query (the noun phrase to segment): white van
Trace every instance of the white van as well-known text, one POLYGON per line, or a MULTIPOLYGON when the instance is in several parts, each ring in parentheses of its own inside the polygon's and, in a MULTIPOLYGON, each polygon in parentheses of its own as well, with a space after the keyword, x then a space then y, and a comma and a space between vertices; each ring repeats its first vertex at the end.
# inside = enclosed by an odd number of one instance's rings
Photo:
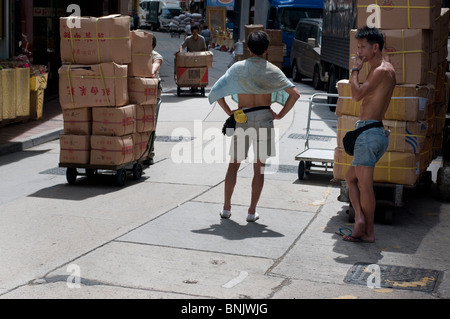
POLYGON ((322 89, 324 82, 323 83, 320 76, 321 72, 320 54, 322 35, 322 19, 316 18, 315 19, 310 18, 299 20, 296 29, 292 46, 291 53, 292 77, 295 82, 300 82, 303 77, 312 78, 313 82, 313 87, 316 89, 322 89))

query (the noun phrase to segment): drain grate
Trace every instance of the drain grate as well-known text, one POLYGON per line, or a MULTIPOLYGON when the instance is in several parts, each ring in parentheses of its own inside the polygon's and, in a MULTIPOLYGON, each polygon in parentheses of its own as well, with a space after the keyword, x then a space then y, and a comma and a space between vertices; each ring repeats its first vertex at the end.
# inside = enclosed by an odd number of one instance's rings
POLYGON ((156 136, 155 139, 156 142, 180 142, 191 141, 195 139, 195 137, 191 137, 175 136, 156 136))
MULTIPOLYGON (((374 266, 378 266, 380 271, 379 276, 381 288, 386 288, 412 290, 424 292, 432 292, 435 288, 439 278, 442 274, 440 271, 399 266, 379 265, 374 266)), ((369 277, 373 272, 368 270, 369 263, 356 263, 348 272, 344 282, 351 284, 355 284, 367 286, 369 277)), ((376 271, 370 280, 377 276, 376 271)))
MULTIPOLYGON (((310 135, 308 140, 323 141, 327 142, 331 140, 331 138, 326 136, 310 135)), ((306 134, 293 133, 289 135, 288 138, 293 139, 298 139, 305 140, 306 138, 306 134)))

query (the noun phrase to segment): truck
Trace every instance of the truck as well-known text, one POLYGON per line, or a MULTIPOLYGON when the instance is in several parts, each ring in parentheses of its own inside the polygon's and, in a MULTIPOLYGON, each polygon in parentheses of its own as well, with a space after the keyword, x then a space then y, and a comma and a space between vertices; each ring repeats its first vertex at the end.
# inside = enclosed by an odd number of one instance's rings
MULTIPOLYGON (((340 79, 345 79, 349 77, 349 64, 350 54, 349 50, 350 44, 350 30, 357 28, 357 0, 323 0, 322 36, 321 57, 321 80, 325 81, 326 87, 328 93, 337 93, 336 84, 340 79)), ((335 104, 337 99, 335 98, 328 98, 328 103, 335 104)))
POLYGON ((170 22, 173 18, 179 15, 183 12, 179 1, 169 0, 141 0, 139 6, 140 28, 148 28, 155 31, 158 30, 164 31, 168 31, 170 22))
POLYGON ((292 68, 290 58, 292 45, 297 24, 301 18, 321 18, 323 13, 323 0, 266 0, 262 1, 258 1, 258 6, 255 6, 255 23, 259 23, 257 19, 264 20, 263 26, 264 24, 267 29, 275 29, 283 31, 282 38, 284 48, 283 49, 283 60, 282 67, 285 72, 290 74, 292 68))

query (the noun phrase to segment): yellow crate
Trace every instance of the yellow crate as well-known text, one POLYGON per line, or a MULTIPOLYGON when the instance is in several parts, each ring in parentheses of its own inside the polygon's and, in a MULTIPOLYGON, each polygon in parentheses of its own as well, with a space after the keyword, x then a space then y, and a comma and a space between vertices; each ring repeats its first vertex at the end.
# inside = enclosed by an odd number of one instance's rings
POLYGON ((15 77, 15 69, 4 69, 0 71, 0 81, 1 83, 0 98, 2 106, 2 117, 1 115, 2 120, 16 119, 16 92, 15 88, 16 84, 15 77))
POLYGON ((47 88, 48 78, 48 73, 41 75, 34 75, 30 77, 30 90, 32 91, 36 91, 47 88))
POLYGON ((16 84, 15 88, 16 98, 16 117, 28 117, 30 114, 30 98, 29 89, 30 69, 26 68, 15 68, 15 80, 16 84))
POLYGON ((41 90, 34 91, 30 91, 30 119, 35 120, 39 120, 42 118, 43 114, 44 91, 44 90, 45 89, 39 89, 41 90))

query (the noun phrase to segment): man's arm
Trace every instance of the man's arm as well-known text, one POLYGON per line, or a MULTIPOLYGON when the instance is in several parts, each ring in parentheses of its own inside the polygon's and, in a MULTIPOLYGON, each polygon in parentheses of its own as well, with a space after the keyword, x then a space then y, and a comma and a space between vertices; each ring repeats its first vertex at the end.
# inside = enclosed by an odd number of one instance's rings
POLYGON ((367 78, 363 84, 360 85, 358 77, 359 71, 352 71, 351 75, 352 77, 351 87, 352 97, 355 101, 360 101, 377 87, 380 82, 383 81, 383 70, 375 69, 372 73, 370 77, 367 78))
POLYGON ((232 111, 227 103, 226 104, 225 98, 221 98, 217 100, 218 103, 229 117, 230 116, 235 112, 233 111, 232 111))
POLYGON ((297 101, 300 97, 300 93, 299 92, 295 86, 292 87, 285 90, 289 95, 289 96, 284 106, 281 111, 277 114, 273 112, 274 119, 280 120, 281 119, 291 110, 297 101))

